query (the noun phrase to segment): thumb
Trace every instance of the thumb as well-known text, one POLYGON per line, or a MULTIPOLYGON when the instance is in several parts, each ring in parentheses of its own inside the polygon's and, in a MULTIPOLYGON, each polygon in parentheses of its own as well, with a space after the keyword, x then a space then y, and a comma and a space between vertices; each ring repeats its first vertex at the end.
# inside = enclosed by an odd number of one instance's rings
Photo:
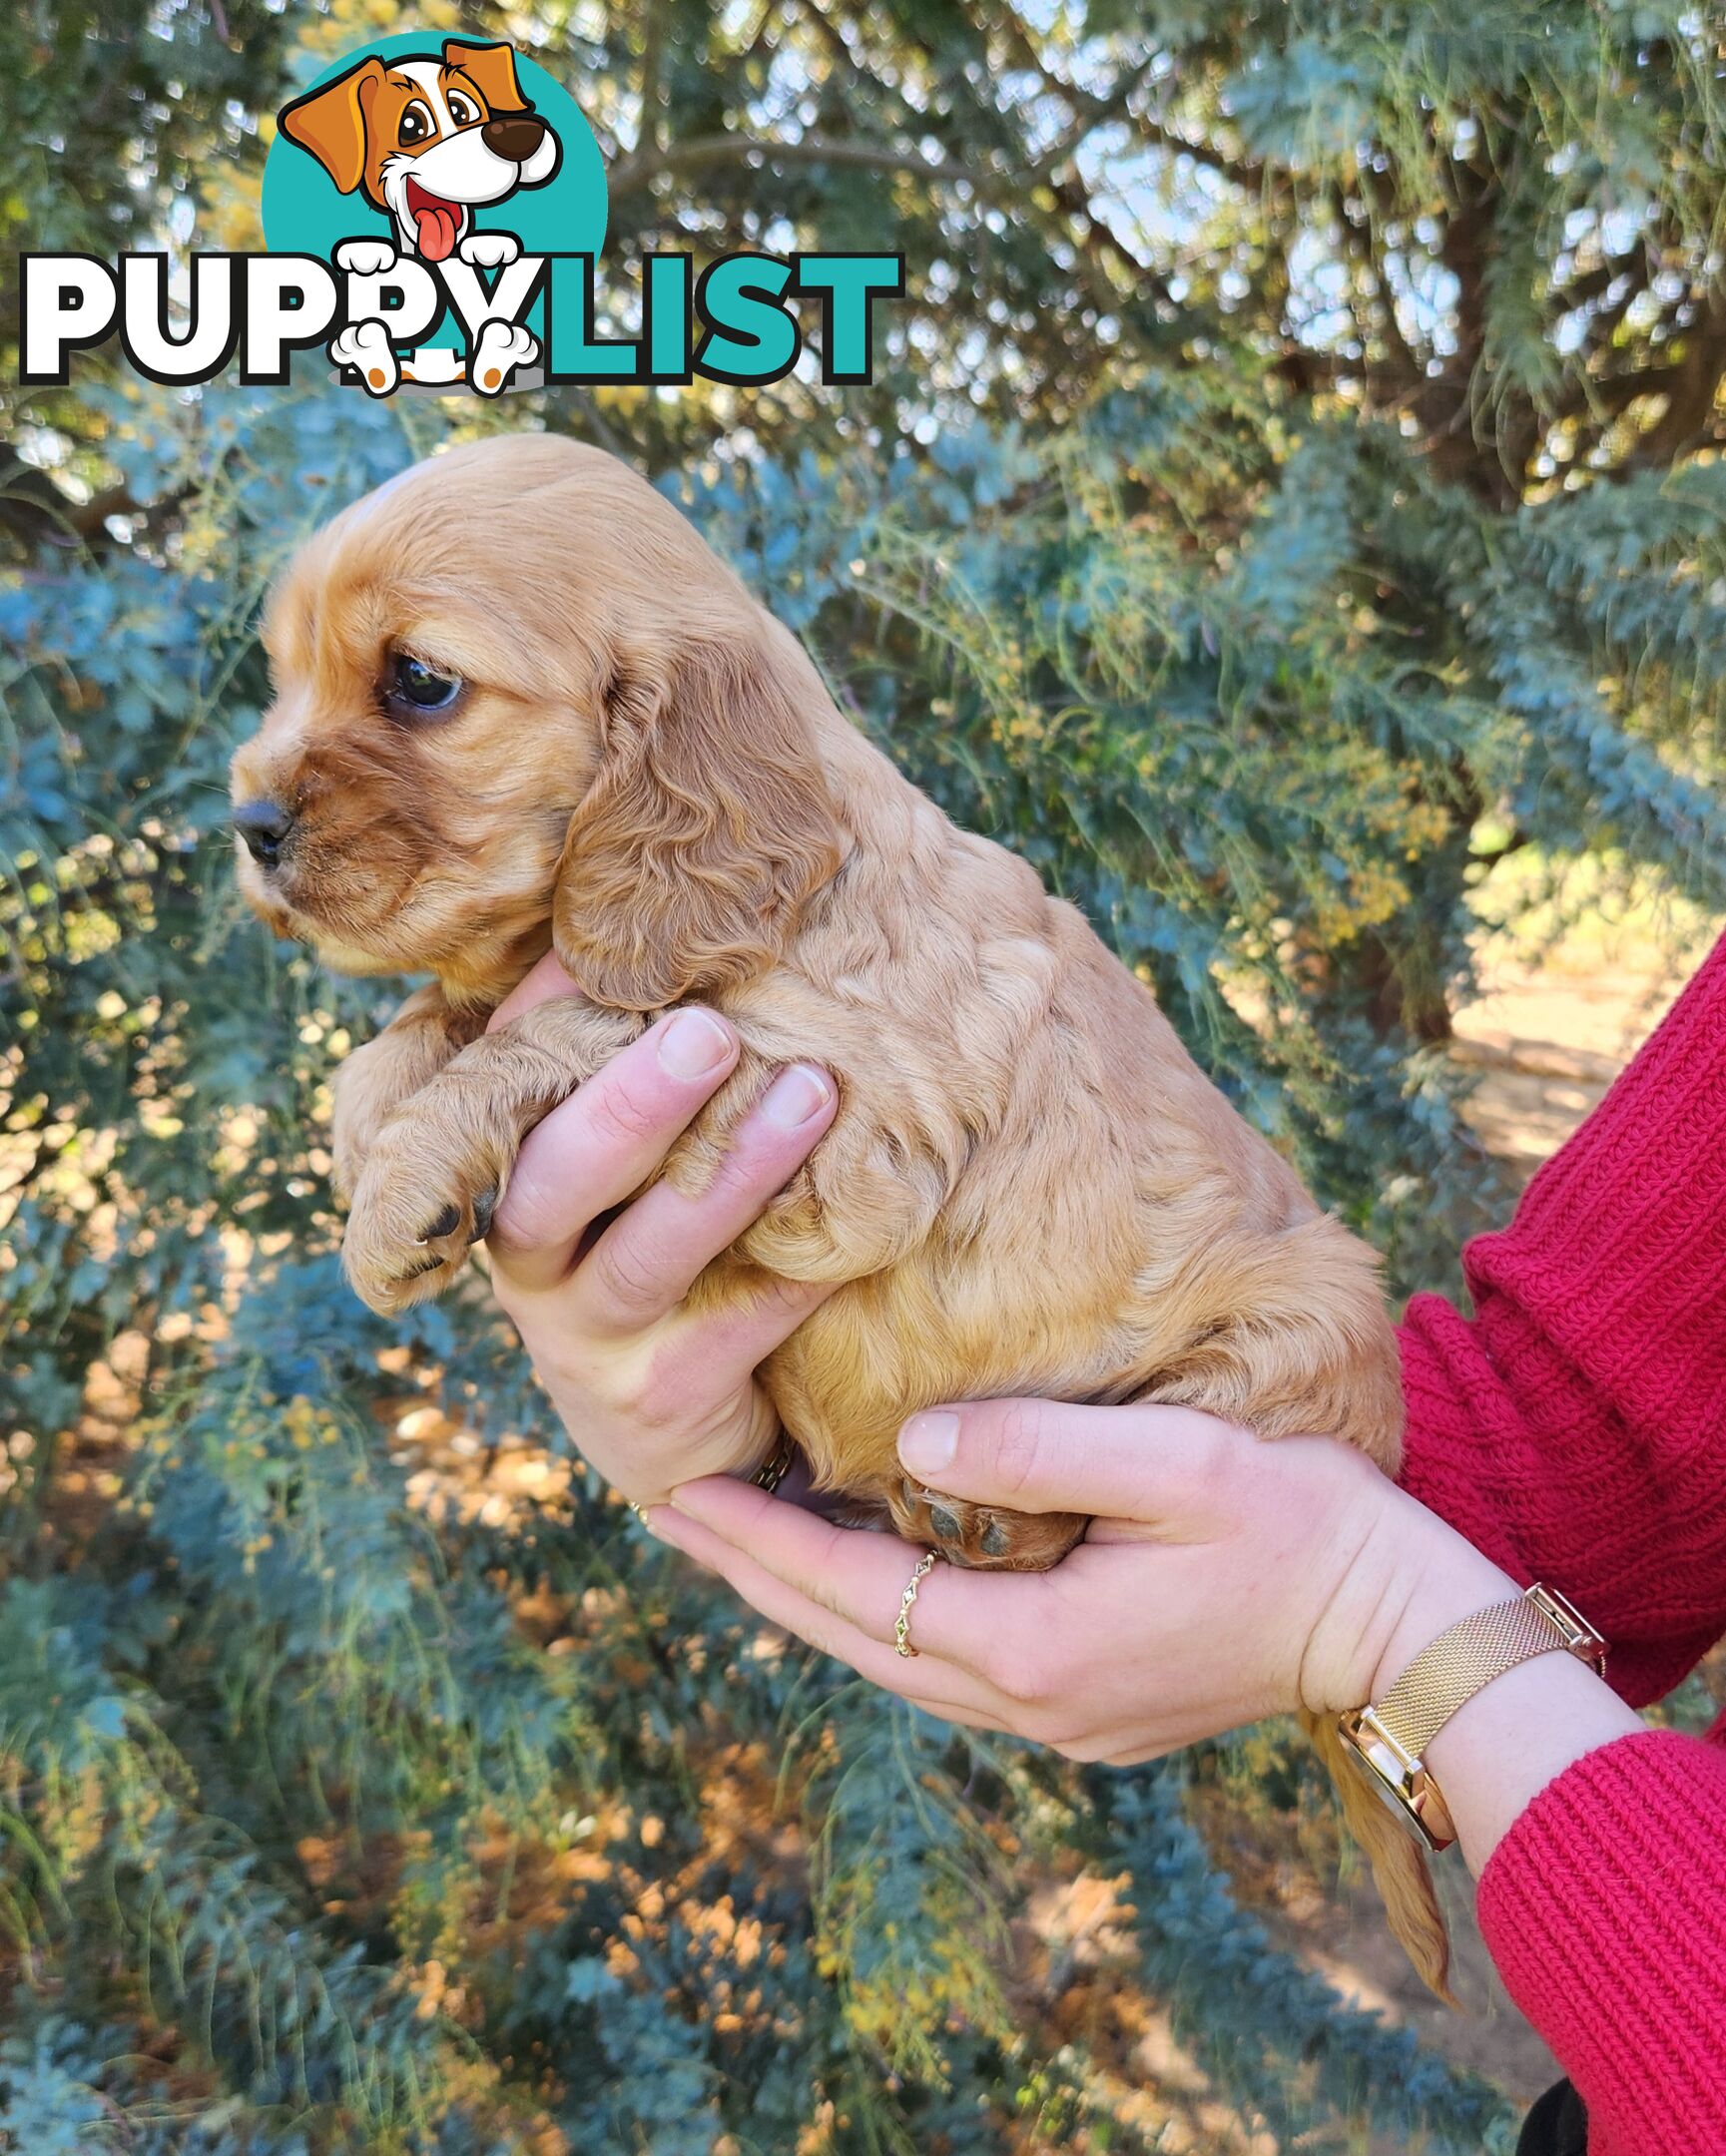
POLYGON ((1257 1448, 1257 1439, 1231 1424, 1193 1409, 1164 1405, 1090 1406, 1034 1399, 1002 1399, 931 1408, 911 1417, 900 1430, 897 1453, 904 1470, 948 1495, 1025 1512, 1068 1511, 1144 1521, 1177 1538, 1215 1520, 1244 1447, 1257 1448))
POLYGON ((497 1008, 487 1022, 486 1031, 494 1031, 540 1004, 560 995, 581 997, 580 987, 564 969, 553 952, 548 951, 530 970, 497 1008))

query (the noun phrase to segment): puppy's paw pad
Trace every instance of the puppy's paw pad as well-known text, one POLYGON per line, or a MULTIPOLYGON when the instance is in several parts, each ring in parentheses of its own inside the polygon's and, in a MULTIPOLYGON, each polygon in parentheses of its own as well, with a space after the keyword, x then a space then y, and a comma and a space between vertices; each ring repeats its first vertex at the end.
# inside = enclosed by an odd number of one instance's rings
POLYGON ((502 390, 514 370, 528 363, 538 355, 538 341, 531 332, 517 325, 492 319, 482 329, 470 359, 469 371, 472 386, 482 394, 493 395, 502 390))
POLYGON ((500 232, 475 232, 462 241, 457 250, 458 259, 471 266, 481 268, 500 268, 516 261, 521 253, 519 241, 511 234, 500 232))
POLYGON ((445 1205, 422 1228, 418 1242, 428 1250, 447 1244, 463 1250, 484 1239, 489 1232, 499 1195, 494 1186, 481 1190, 471 1201, 452 1201, 445 1205))
POLYGON ((333 260, 336 269, 355 274, 376 274, 385 272, 393 267, 397 259, 393 246, 387 241, 372 239, 355 239, 341 242, 334 251, 333 260))
POLYGON ((904 1538, 922 1542, 952 1562, 968 1568, 1027 1571, 1044 1570, 1058 1562, 1081 1536, 1085 1523, 1080 1516, 1063 1513, 1026 1514, 972 1503, 904 1480, 891 1502, 895 1527, 904 1538))

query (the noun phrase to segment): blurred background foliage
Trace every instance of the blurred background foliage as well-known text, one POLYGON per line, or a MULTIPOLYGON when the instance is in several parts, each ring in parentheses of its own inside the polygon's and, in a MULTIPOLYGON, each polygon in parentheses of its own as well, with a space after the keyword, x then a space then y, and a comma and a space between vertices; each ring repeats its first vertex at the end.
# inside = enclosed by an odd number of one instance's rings
MULTIPOLYGON (((1328 1879, 1341 1861, 1324 1799, 1272 1732, 1121 1778, 952 1737, 776 1640, 647 1543, 561 1440, 481 1288, 385 1329, 341 1288, 324 1149, 331 1063, 388 1014, 394 989, 329 980, 242 915, 228 866, 225 760, 267 693, 252 626, 269 575, 311 523, 442 440, 506 425, 567 429, 650 470, 819 655, 847 708, 958 816, 1022 849, 1151 981, 1203 1064, 1389 1258, 1398 1291, 1452 1282, 1458 1241, 1508 1201, 1460 1120, 1449 1024, 1469 998, 1474 889, 1511 854, 1716 915, 1726 908, 1726 825, 1717 797, 1726 674, 1722 39, 1709 12, 1612 0, 1352 6, 1209 0, 592 0, 515 9, 377 0, 23 0, 0 19, 0 237, 12 250, 251 245, 275 106, 333 54, 416 24, 517 40, 576 92, 612 169, 611 311, 627 327, 637 251, 893 247, 908 258, 909 294, 883 311, 873 388, 825 391, 808 363, 769 392, 581 390, 371 405, 305 366, 292 390, 162 392, 87 354, 67 390, 0 388, 0 913, 5 955, 0 1172, 0 2146, 25 2150, 701 2152, 1508 2149, 1503 2093, 1352 2005, 1237 1904, 1200 1798, 1259 1806, 1273 1845, 1328 1879)), ((16 376, 17 279, 0 281, 0 374, 16 376)))

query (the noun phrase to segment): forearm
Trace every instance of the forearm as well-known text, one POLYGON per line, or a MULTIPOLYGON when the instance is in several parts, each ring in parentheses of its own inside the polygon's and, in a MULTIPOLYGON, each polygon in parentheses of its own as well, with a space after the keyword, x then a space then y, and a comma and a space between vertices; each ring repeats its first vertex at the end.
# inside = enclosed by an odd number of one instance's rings
MULTIPOLYGON (((1456 1826, 1463 1856, 1480 1883, 1481 1931, 1512 1997, 1566 2068, 1590 2115, 1589 2148, 1600 2156, 1667 2156, 1726 2144, 1726 1752, 1667 1732, 1650 1731, 1586 1665, 1561 1649, 1522 1664, 1484 1685, 1429 1742, 1424 1756, 1456 1826)), ((1396 1519, 1409 1592, 1385 1640, 1370 1695, 1380 1700, 1419 1651, 1459 1619, 1510 1597, 1517 1583, 1434 1518, 1402 1499, 1396 1519)))
MULTIPOLYGON (((1584 1664, 1561 1649, 1527 1662, 1486 1684, 1432 1739, 1426 1758, 1455 1825, 1463 1858, 1477 1877, 1514 1823, 1544 1788, 1589 1752, 1643 1728, 1639 1718, 1584 1664)), ((1521 1584, 1436 1519, 1412 1509, 1408 1519, 1407 1598, 1386 1639, 1370 1692, 1380 1700, 1416 1655, 1453 1623, 1518 1594, 1521 1584)))

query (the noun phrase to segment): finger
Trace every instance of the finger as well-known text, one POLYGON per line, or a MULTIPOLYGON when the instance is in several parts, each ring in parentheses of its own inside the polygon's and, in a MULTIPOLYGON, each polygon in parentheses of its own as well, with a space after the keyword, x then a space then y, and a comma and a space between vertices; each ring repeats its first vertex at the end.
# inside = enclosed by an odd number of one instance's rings
MULTIPOLYGON (((704 1191, 691 1197, 667 1182, 656 1183, 607 1228, 582 1260, 574 1289, 580 1323, 602 1334, 627 1335, 681 1302, 698 1275, 743 1233, 794 1174, 832 1122, 838 1103, 837 1089, 827 1074, 801 1063, 781 1072, 758 1104, 729 1137, 725 1154, 704 1191)), ((794 1319, 779 1337, 785 1338, 801 1319, 794 1319)))
POLYGON ((1065 1756, 1088 1763, 1100 1764, 1111 1768, 1124 1770, 1168 1757, 1183 1747, 1177 1745, 1139 1742, 1128 1748, 1099 1755, 1082 1749, 1065 1751, 1065 1756))
MULTIPOLYGON (((647 1371, 651 1391, 638 1401, 639 1412, 670 1427, 688 1420, 679 1410, 691 1399, 705 1398, 745 1381, 838 1288, 837 1282, 810 1283, 768 1278, 759 1290, 717 1307, 675 1311, 660 1322, 647 1371)), ((708 1468, 686 1462, 681 1472, 685 1480, 706 1472, 724 1472, 738 1463, 719 1459, 708 1468)), ((592 1339, 595 1322, 582 1310, 573 1321, 592 1339)))
MULTIPOLYGON (((709 1477, 681 1484, 672 1494, 673 1509, 743 1555, 756 1574, 771 1578, 809 1604, 881 1645, 891 1642, 907 1584, 923 1550, 889 1535, 840 1526, 736 1479, 709 1477)), ((953 1664, 994 1698, 997 1689, 983 1675, 985 1664, 1000 1661, 1003 1638, 1032 1635, 1046 1611, 1046 1588, 1041 1576, 971 1574, 942 1563, 922 1578, 912 1612, 912 1640, 920 1655, 953 1664)))
POLYGON ((581 1237, 595 1218, 622 1202, 651 1175, 681 1132, 734 1069, 740 1048, 734 1031, 712 1012, 691 1007, 670 1014, 618 1055, 530 1132, 519 1153, 486 1241, 493 1265, 517 1287, 533 1290, 552 1286, 566 1275, 581 1237))
POLYGON ((547 952, 488 1018, 486 1031, 494 1031, 538 1005, 559 995, 580 996, 581 992, 576 982, 563 968, 553 952, 547 952))
MULTIPOLYGON (((994 1695, 974 1677, 919 1646, 917 1653, 906 1657, 785 1581, 749 1553, 673 1507, 655 1507, 646 1514, 650 1531, 724 1578, 758 1613, 825 1653, 843 1661, 872 1683, 946 1718, 965 1721, 971 1726, 1004 1727, 994 1695)), ((800 1509, 768 1497, 766 1502, 790 1513, 800 1509)), ((856 1539, 888 1540, 857 1534, 856 1539)), ((906 1544, 891 1545, 906 1553, 906 1544)))
POLYGON ((690 1322, 701 1330, 713 1361, 728 1368, 754 1370, 836 1292, 841 1283, 792 1281, 774 1277, 754 1296, 722 1311, 701 1314, 690 1322))
POLYGON ((1216 1518, 1234 1472, 1258 1450, 1258 1440, 1230 1423, 1190 1408, 1147 1404, 1104 1408, 1032 1399, 982 1401, 922 1411, 901 1428, 897 1453, 907 1472, 947 1495, 1026 1512, 1066 1511, 1128 1518, 1171 1540, 1200 1539, 1216 1518))

